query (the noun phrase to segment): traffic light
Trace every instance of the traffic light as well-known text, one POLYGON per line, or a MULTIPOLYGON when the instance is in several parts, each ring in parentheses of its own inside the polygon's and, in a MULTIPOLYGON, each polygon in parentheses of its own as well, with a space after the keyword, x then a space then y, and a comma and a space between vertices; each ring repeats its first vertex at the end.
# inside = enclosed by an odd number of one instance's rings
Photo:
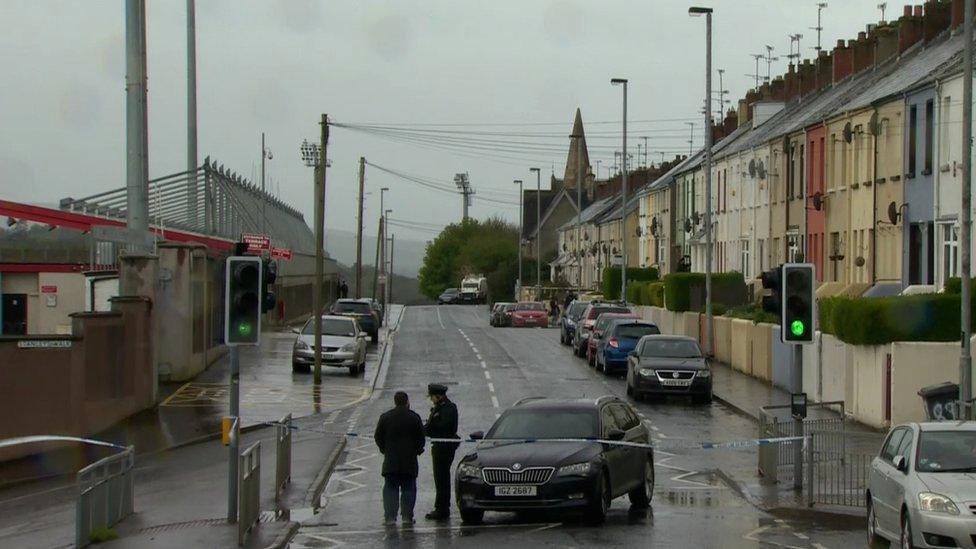
POLYGON ((782 276, 783 288, 782 292, 783 304, 781 324, 782 342, 787 343, 812 343, 815 330, 815 268, 813 264, 805 263, 789 263, 782 266, 782 276))
POLYGON ((258 345, 260 338, 261 323, 262 263, 261 258, 252 256, 230 256, 226 260, 225 301, 225 345, 258 345))
POLYGON ((275 282, 277 274, 277 262, 266 258, 262 263, 262 267, 263 271, 262 276, 262 299, 261 297, 262 311, 265 313, 274 310, 276 303, 276 296, 271 289, 272 284, 275 282))
POLYGON ((762 304, 764 311, 780 316, 782 313, 782 265, 771 270, 762 273, 761 278, 763 288, 770 290, 770 294, 762 296, 762 304))

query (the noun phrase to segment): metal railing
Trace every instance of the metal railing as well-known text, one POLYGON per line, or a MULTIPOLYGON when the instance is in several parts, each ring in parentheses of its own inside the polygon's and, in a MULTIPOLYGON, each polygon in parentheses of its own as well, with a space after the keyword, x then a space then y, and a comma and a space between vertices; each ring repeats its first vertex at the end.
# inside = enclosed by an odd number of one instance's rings
POLYGON ((859 507, 864 506, 871 464, 878 451, 881 441, 880 435, 871 433, 838 432, 822 431, 812 433, 808 436, 804 453, 806 463, 805 493, 807 506, 818 504, 859 507), (844 448, 844 454, 839 454, 824 449, 844 448))
MULTIPOLYGON (((807 418, 803 422, 803 431, 797 434, 797 426, 792 418, 779 419, 775 411, 790 410, 790 405, 765 406, 760 408, 759 420, 760 438, 770 438, 802 436, 820 432, 845 432, 845 406, 843 401, 828 401, 809 405, 807 410, 832 409, 838 412, 836 417, 807 418)), ((786 478, 783 473, 788 474, 791 479, 796 468, 796 445, 802 441, 792 441, 760 446, 758 452, 758 468, 760 476, 770 482, 778 482, 786 478)), ((814 440, 817 455, 843 457, 846 451, 844 444, 846 439, 842 437, 828 439, 820 438, 814 440)))
POLYGON ((243 545, 247 536, 256 525, 260 517, 260 487, 261 465, 261 442, 259 441, 240 453, 239 460, 238 477, 239 481, 238 500, 238 545, 243 545))
POLYGON ((102 459, 84 468, 77 473, 77 480, 79 488, 76 513, 75 547, 83 547, 89 545, 93 531, 112 527, 133 512, 133 481, 134 447, 130 446, 119 453, 102 459))
POLYGON ((278 423, 274 425, 274 430, 276 446, 275 494, 275 501, 277 502, 284 491, 286 485, 291 481, 291 454, 292 432, 292 414, 290 413, 280 419, 278 423))

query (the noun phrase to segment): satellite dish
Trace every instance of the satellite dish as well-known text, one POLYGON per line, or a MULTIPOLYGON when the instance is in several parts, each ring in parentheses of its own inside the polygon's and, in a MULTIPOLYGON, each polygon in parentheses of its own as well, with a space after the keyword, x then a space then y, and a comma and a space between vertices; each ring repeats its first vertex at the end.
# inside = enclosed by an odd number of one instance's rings
POLYGON ((819 191, 812 196, 812 200, 813 206, 816 211, 821 211, 823 207, 823 202, 824 198, 822 193, 819 191))
POLYGON ((862 267, 865 265, 866 261, 864 257, 862 256, 858 256, 855 260, 855 265, 858 267, 862 267))
POLYGON ((749 163, 748 168, 749 174, 752 178, 756 176, 757 167, 756 169, 756 163, 754 159, 752 159, 749 163))
POLYGON ((888 219, 892 225, 897 225, 898 219, 900 215, 896 204, 893 200, 889 205, 887 209, 888 219))
POLYGON ((850 143, 852 142, 852 138, 853 134, 851 124, 850 122, 847 122, 844 127, 843 132, 843 137, 845 142, 850 143))
POLYGON ((764 164, 762 160, 760 160, 757 166, 757 171, 760 179, 765 179, 767 174, 764 164))
POLYGON ((868 127, 870 132, 872 136, 878 136, 880 132, 879 120, 878 119, 877 112, 873 112, 871 116, 868 123, 868 127))

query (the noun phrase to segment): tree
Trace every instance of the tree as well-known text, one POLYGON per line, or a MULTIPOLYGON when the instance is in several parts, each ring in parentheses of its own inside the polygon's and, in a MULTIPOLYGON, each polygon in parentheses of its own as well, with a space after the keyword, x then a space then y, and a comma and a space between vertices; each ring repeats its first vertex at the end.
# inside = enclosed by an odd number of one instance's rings
POLYGON ((447 288, 459 286, 462 278, 467 275, 478 274, 487 277, 491 300, 512 299, 518 255, 518 227, 497 218, 491 218, 484 221, 470 219, 466 221, 449 225, 427 246, 423 264, 419 273, 420 291, 433 300, 447 288))

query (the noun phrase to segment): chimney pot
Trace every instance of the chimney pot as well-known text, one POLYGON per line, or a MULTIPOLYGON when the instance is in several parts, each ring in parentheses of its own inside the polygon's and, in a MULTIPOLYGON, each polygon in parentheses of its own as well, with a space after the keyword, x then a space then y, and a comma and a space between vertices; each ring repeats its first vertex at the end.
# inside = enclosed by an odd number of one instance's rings
POLYGON ((912 15, 912 6, 910 5, 905 5, 903 8, 903 17, 911 17, 912 15))
POLYGON ((837 41, 836 48, 844 48, 845 46, 845 41, 842 39, 838 39, 837 41))
POLYGON ((923 17, 923 6, 921 5, 915 5, 913 9, 913 16, 916 17, 923 17))

